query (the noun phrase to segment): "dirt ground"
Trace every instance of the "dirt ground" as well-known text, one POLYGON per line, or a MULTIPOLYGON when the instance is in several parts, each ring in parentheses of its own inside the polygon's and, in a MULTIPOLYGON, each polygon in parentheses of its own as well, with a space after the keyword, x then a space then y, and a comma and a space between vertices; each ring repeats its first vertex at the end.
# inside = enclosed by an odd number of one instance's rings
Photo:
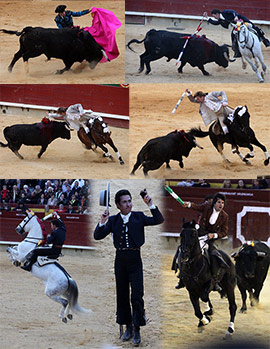
MULTIPOLYGON (((109 127, 112 133, 112 138, 125 163, 122 166, 112 148, 108 145, 108 151, 113 155, 114 160, 107 159, 103 158, 103 151, 99 148, 96 153, 91 150, 87 150, 79 140, 76 131, 71 131, 71 139, 69 140, 59 138, 52 142, 39 160, 37 157, 40 147, 34 146, 22 146, 19 152, 24 158, 23 160, 19 159, 9 148, 0 148, 0 178, 13 178, 17 176, 19 178, 45 178, 49 172, 56 178, 72 178, 76 177, 81 178, 127 178, 129 166, 129 153, 127 145, 128 143, 129 131, 128 129, 109 127)), ((4 127, 23 123, 31 124, 37 122, 36 117, 11 116, 5 116, 1 115, 0 122, 0 130, 1 128, 0 140, 4 143, 6 143, 3 132, 4 127)))
MULTIPOLYGON (((200 90, 206 92, 222 90, 226 92, 230 106, 247 105, 251 116, 250 123, 258 139, 269 151, 270 147, 269 109, 268 104, 270 93, 268 84, 197 84, 188 83, 184 84, 131 84, 130 89, 130 145, 130 172, 136 161, 137 155, 142 147, 149 139, 164 135, 176 129, 188 131, 192 127, 200 126, 204 130, 208 130, 198 112, 199 104, 192 103, 185 97, 174 115, 170 114, 183 92, 188 88, 194 93, 200 90)), ((221 157, 210 141, 209 137, 204 138, 197 138, 198 143, 205 149, 193 148, 188 158, 183 158, 185 168, 181 169, 176 161, 171 161, 172 170, 167 170, 163 164, 160 169, 148 172, 151 178, 250 178, 255 178, 259 175, 269 175, 270 168, 264 166, 264 153, 258 148, 254 146, 255 156, 251 161, 251 166, 245 165, 238 156, 231 153, 231 147, 226 143, 224 153, 230 159, 231 164, 225 166, 221 157)), ((143 178, 143 171, 139 168, 135 174, 136 178, 143 178)), ((241 148, 243 155, 248 152, 248 148, 241 148)))
MULTIPOLYGON (((140 74, 138 72, 140 64, 140 55, 145 51, 143 43, 139 44, 134 43, 130 45, 136 53, 126 48, 126 82, 131 83, 207 83, 253 83, 257 83, 257 77, 249 64, 245 71, 242 67, 241 59, 239 58, 234 62, 229 64, 226 69, 213 62, 205 65, 205 70, 209 72, 211 76, 204 76, 200 70, 196 67, 191 67, 188 63, 183 69, 183 74, 178 73, 175 58, 168 62, 166 57, 150 63, 152 71, 149 75, 145 75, 145 71, 140 74)), ((150 29, 174 31, 180 33, 189 33, 193 35, 200 21, 194 21, 182 20, 177 27, 174 27, 173 20, 170 26, 155 20, 145 25, 126 24, 126 44, 133 39, 142 40, 150 29)), ((225 29, 220 26, 214 26, 203 22, 203 28, 198 35, 207 35, 205 36, 219 45, 226 44, 231 45, 230 30, 225 29)), ((265 63, 268 68, 270 67, 270 49, 262 45, 262 51, 265 63)), ((263 29, 269 38, 270 28, 264 27, 263 29)), ((264 82, 270 82, 269 69, 264 82)), ((230 58, 233 58, 233 52, 230 48, 230 58)))
MULTIPOLYGON (((202 333, 197 332, 198 319, 196 318, 186 289, 176 290, 175 287, 179 279, 175 276, 174 272, 170 270, 173 256, 175 251, 168 251, 163 255, 162 272, 162 348, 179 348, 183 349, 200 348, 218 348, 226 345, 223 339, 229 323, 229 314, 228 303, 226 299, 221 299, 217 292, 212 292, 210 296, 214 309, 214 313, 212 317, 212 321, 207 325, 202 333)), ((248 308, 246 313, 242 314, 238 313, 241 306, 241 296, 237 286, 235 290, 236 300, 238 309, 235 320, 235 332, 233 336, 233 340, 227 343, 229 349, 232 345, 236 349, 235 343, 240 341, 247 343, 243 347, 247 348, 247 344, 250 340, 257 345, 262 342, 267 348, 270 342, 270 300, 269 296, 270 288, 270 277, 269 273, 262 290, 258 307, 251 307, 248 299, 247 304, 248 308)), ((201 310, 205 310, 204 304, 201 310)))
MULTIPOLYGON (((0 341, 0 348, 24 349, 33 348, 45 349, 80 348, 129 348, 133 345, 129 343, 122 343, 119 339, 119 329, 115 321, 115 286, 113 265, 115 252, 111 238, 109 236, 103 240, 97 241, 95 252, 84 252, 71 255, 70 252, 65 251, 61 263, 77 282, 79 289, 79 301, 80 305, 93 311, 92 315, 79 317, 75 315, 73 321, 66 324, 62 323, 58 317, 60 308, 58 304, 53 302, 44 295, 44 287, 41 281, 11 264, 6 253, 2 249, 0 253, 1 285, 0 297, 1 315, 0 330, 2 334, 0 341)), ((159 238, 160 226, 146 228, 146 242, 142 249, 142 255, 144 266, 145 303, 146 315, 150 322, 141 330, 142 338, 142 348, 159 348, 161 335, 160 318, 160 297, 161 243, 159 238)), ((150 215, 149 210, 139 195, 140 190, 146 187, 154 202, 161 208, 160 181, 140 181, 119 180, 110 182, 111 192, 111 206, 110 213, 115 215, 118 211, 114 204, 114 196, 117 191, 124 188, 130 189, 133 199, 133 209, 137 211, 142 210, 146 215, 150 215)), ((95 181, 90 182, 91 190, 91 219, 92 223, 91 234, 105 208, 99 206, 99 191, 107 188, 107 181, 103 180, 95 181)))
MULTIPOLYGON (((72 66, 72 70, 60 75, 55 74, 56 70, 64 68, 62 60, 52 58, 51 61, 45 62, 47 58, 43 55, 29 60, 29 74, 25 73, 23 60, 21 58, 15 65, 13 70, 10 74, 7 69, 15 53, 19 48, 19 39, 16 35, 0 34, 2 49, 0 55, 0 83, 36 83, 40 84, 77 83, 91 83, 98 84, 125 83, 125 29, 124 0, 118 0, 112 1, 105 0, 101 1, 66 1, 67 9, 74 11, 79 11, 93 7, 104 8, 113 12, 121 22, 122 26, 116 31, 116 39, 120 54, 114 61, 98 64, 93 71, 84 63, 76 63, 72 66)), ((57 28, 54 19, 56 15, 54 11, 57 5, 57 1, 32 0, 34 1, 27 1, 27 7, 23 1, 0 1, 1 5, 1 29, 20 30, 27 26, 50 28, 57 28)), ((74 17, 74 24, 82 27, 91 26, 92 21, 91 14, 80 17, 74 17)))

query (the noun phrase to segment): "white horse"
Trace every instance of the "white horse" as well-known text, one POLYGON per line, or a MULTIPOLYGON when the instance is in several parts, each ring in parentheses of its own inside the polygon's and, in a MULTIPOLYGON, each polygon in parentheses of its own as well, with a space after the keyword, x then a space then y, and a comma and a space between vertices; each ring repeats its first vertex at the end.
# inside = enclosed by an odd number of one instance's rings
POLYGON ((242 61, 242 69, 246 69, 247 64, 245 60, 251 65, 252 69, 256 72, 259 82, 264 82, 264 77, 267 68, 264 62, 264 59, 262 54, 261 43, 257 35, 243 23, 239 26, 238 38, 237 38, 242 61), (260 65, 261 62, 263 71, 260 73, 258 69, 260 65), (252 58, 255 60, 255 64, 253 63, 252 58))
MULTIPOLYGON (((78 288, 76 283, 66 271, 57 263, 51 262, 41 266, 39 260, 33 264, 31 272, 34 276, 42 280, 45 286, 45 294, 52 300, 61 304, 62 306, 59 316, 64 323, 66 323, 68 318, 70 321, 73 317, 70 310, 76 313, 84 312, 83 313, 90 312, 92 311, 81 307, 78 303, 78 288)), ((21 235, 25 233, 28 233, 25 239, 15 247, 8 247, 7 251, 10 259, 14 265, 18 266, 24 261, 27 254, 37 246, 39 240, 43 240, 43 235, 41 226, 38 221, 37 217, 32 211, 26 211, 26 218, 16 227, 16 232, 21 235)))

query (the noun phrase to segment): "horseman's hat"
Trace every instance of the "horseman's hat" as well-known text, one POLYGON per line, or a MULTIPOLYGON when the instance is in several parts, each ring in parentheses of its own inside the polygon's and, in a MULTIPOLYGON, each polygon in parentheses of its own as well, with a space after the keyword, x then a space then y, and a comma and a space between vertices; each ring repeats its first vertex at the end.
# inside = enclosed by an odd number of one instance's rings
POLYGON ((65 5, 58 5, 55 10, 55 13, 63 13, 65 10, 67 6, 65 5))
POLYGON ((111 207, 110 202, 110 182, 108 182, 107 185, 107 190, 102 190, 100 191, 99 200, 99 205, 102 206, 106 206, 107 208, 107 212, 110 205, 111 207))

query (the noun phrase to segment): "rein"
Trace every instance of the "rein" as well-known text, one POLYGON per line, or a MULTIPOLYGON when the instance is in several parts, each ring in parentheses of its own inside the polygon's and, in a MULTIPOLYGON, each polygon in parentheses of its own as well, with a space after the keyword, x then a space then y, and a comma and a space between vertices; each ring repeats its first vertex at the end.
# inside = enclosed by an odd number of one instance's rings
POLYGON ((250 34, 249 30, 247 29, 246 28, 245 34, 246 32, 247 30, 248 34, 246 35, 245 35, 245 39, 242 41, 240 41, 240 34, 239 37, 239 43, 240 45, 244 43, 245 43, 245 48, 249 49, 251 52, 253 56, 254 59, 254 55, 252 50, 254 46, 255 41, 253 36, 252 39, 252 43, 251 47, 248 47, 247 44, 249 40, 250 34))
MULTIPOLYGON (((198 278, 201 273, 203 270, 205 266, 205 258, 203 258, 203 262, 202 266, 198 272, 195 276, 193 275, 191 275, 183 270, 182 269, 182 274, 190 278, 190 279, 194 279, 194 281, 198 281, 200 279, 198 278)), ((191 261, 189 264, 190 264, 196 259, 194 258, 199 256, 195 256, 191 261)))

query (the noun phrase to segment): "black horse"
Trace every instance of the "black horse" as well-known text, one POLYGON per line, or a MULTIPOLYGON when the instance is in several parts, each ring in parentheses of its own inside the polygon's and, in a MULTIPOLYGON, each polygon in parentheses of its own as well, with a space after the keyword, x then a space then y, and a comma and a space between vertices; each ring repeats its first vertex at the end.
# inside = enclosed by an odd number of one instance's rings
POLYGON ((109 152, 107 147, 103 144, 109 144, 115 152, 119 160, 121 165, 125 164, 123 160, 111 137, 111 132, 108 127, 108 126, 100 116, 95 117, 92 123, 88 122, 86 126, 90 129, 90 135, 86 134, 85 130, 81 127, 78 133, 78 137, 82 143, 87 147, 85 148, 95 150, 99 146, 104 152, 103 156, 110 158, 112 161, 113 159, 112 155, 109 152))
MULTIPOLYGON (((207 257, 202 253, 198 237, 198 232, 195 227, 195 221, 184 223, 180 236, 181 240, 181 251, 180 258, 178 258, 178 263, 181 264, 181 277, 189 293, 189 296, 194 309, 195 315, 199 320, 198 327, 202 329, 202 326, 208 325, 211 320, 210 316, 213 314, 213 307, 209 298, 209 294, 213 288, 214 284, 214 280, 212 279, 211 270, 207 257), (209 309, 203 313, 200 311, 199 298, 204 302, 208 303, 209 309)), ((222 287, 222 295, 228 297, 230 316, 230 321, 228 329, 225 335, 225 338, 230 338, 234 331, 234 320, 237 307, 235 301, 235 296, 234 291, 236 284, 236 277, 235 268, 229 256, 223 251, 219 250, 223 258, 230 267, 225 269, 220 268, 219 279, 219 283, 222 287)))
POLYGON ((211 141, 222 157, 226 162, 231 163, 226 157, 223 152, 223 143, 233 144, 233 139, 236 145, 236 152, 244 163, 250 164, 249 158, 254 158, 253 148, 252 144, 259 147, 264 152, 265 156, 264 164, 266 167, 269 163, 270 158, 268 153, 266 147, 258 141, 253 130, 251 128, 249 123, 250 115, 247 106, 240 106, 234 109, 233 114, 226 118, 223 122, 227 124, 231 136, 223 133, 220 125, 216 121, 210 125, 209 131, 207 132, 202 131, 200 128, 192 128, 189 132, 196 137, 204 137, 209 136, 211 141), (239 147, 244 147, 249 148, 250 152, 244 156, 239 150, 239 147))

